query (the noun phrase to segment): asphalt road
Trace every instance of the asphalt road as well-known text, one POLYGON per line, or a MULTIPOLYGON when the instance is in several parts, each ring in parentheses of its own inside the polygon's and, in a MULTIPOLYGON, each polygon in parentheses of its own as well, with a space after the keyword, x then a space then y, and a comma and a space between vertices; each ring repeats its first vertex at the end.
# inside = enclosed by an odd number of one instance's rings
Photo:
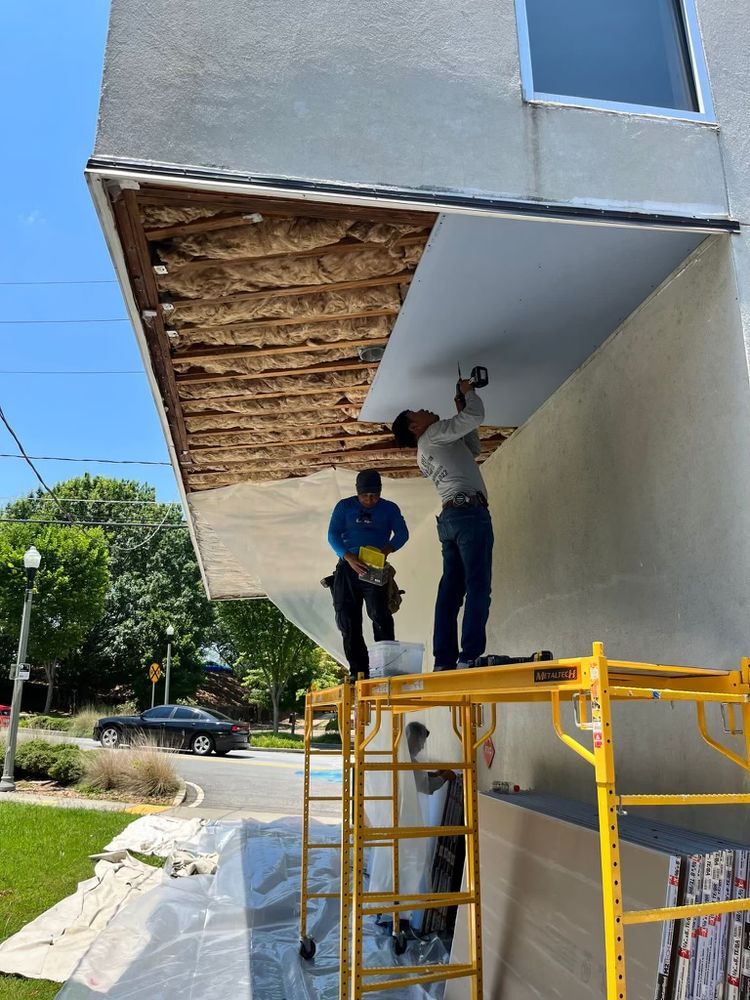
MULTIPOLYGON (((265 752, 249 750, 232 752, 229 756, 220 758, 214 756, 199 758, 187 753, 179 753, 174 756, 175 767, 185 780, 198 786, 205 793, 201 806, 208 808, 236 809, 288 815, 301 815, 303 804, 303 755, 265 752)), ((311 794, 319 796, 339 795, 341 790, 341 757, 336 754, 314 759, 312 771, 311 794)), ((315 802, 311 811, 312 815, 335 816, 340 814, 340 804, 333 802, 315 802)), ((195 802, 195 790, 189 786, 185 805, 195 802)))

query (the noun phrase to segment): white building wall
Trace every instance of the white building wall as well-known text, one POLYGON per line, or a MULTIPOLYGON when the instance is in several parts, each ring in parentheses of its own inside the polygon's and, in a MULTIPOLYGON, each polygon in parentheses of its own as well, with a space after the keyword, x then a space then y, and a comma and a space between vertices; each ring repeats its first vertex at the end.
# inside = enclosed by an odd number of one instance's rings
POLYGON ((226 171, 349 183, 433 189, 503 198, 703 216, 725 216, 727 207, 716 128, 708 124, 563 107, 532 106, 522 102, 514 1, 458 5, 450 0, 346 0, 298 0, 292 5, 283 0, 216 0, 212 3, 186 4, 179 0, 113 0, 96 152, 98 156, 191 165, 226 171))
MULTIPOLYGON (((601 640, 612 658, 735 667, 750 650, 750 518, 747 499, 750 489, 750 406, 730 237, 715 237, 703 244, 682 271, 673 275, 483 468, 490 496, 496 538, 489 650, 514 654, 549 647, 559 656, 587 655, 593 640, 601 640)), ((700 743, 691 705, 675 704, 617 705, 614 721, 619 779, 624 792, 727 791, 743 787, 742 772, 700 743)), ((576 798, 593 798, 593 770, 558 741, 552 730, 548 706, 500 706, 496 743, 498 753, 490 772, 480 762, 483 786, 498 778, 576 798)), ((747 810, 670 811, 663 819, 750 836, 747 810)), ((447 753, 452 741, 439 745, 445 724, 432 714, 433 754, 447 753)), ((710 716, 720 733, 718 710, 710 716)))

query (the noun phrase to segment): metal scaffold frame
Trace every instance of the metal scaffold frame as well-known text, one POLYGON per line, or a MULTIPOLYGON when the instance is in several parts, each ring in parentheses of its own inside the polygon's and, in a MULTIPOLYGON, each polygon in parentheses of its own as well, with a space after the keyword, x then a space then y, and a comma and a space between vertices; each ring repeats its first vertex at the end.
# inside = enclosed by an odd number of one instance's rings
POLYGON ((593 767, 597 791, 607 987, 606 1000, 627 1000, 625 929, 628 925, 750 910, 750 899, 631 911, 623 910, 618 810, 627 806, 693 806, 750 804, 750 794, 619 794, 615 782, 615 742, 612 715, 612 702, 694 701, 699 735, 715 751, 750 773, 750 658, 743 659, 737 671, 606 659, 602 643, 593 643, 591 656, 542 662, 376 679, 307 694, 305 725, 305 787, 301 921, 301 954, 308 959, 307 901, 317 896, 306 891, 307 852, 315 846, 309 843, 310 768, 313 711, 333 707, 339 714, 343 756, 341 865, 341 1000, 362 1000, 365 994, 390 988, 467 978, 470 1000, 482 1000, 481 906, 476 758, 479 747, 495 731, 496 703, 549 702, 553 729, 561 741, 593 767), (362 943, 364 918, 373 913, 392 913, 395 953, 403 952, 398 915, 405 911, 450 905, 466 907, 468 923, 468 962, 460 964, 364 967, 362 943), (466 843, 465 887, 459 892, 402 894, 399 884, 399 843, 406 837, 463 836, 466 843), (398 824, 399 773, 449 768, 462 774, 465 816, 462 827, 403 827, 398 824), (405 713, 443 706, 450 710, 453 729, 461 745, 461 760, 441 763, 399 762, 397 754, 405 713), (377 828, 366 825, 366 773, 381 770, 391 774, 391 826, 377 828), (371 893, 365 890, 364 850, 367 843, 391 848, 393 860, 392 892, 371 893), (721 704, 725 733, 743 736, 744 754, 738 754, 709 734, 704 706, 710 702, 721 704), (576 728, 591 734, 591 749, 562 728, 561 702, 572 702, 576 728), (391 751, 368 750, 388 714, 391 720, 391 751), (491 705, 490 725, 478 736, 482 704, 491 705), (385 759, 371 760, 379 752, 385 759))

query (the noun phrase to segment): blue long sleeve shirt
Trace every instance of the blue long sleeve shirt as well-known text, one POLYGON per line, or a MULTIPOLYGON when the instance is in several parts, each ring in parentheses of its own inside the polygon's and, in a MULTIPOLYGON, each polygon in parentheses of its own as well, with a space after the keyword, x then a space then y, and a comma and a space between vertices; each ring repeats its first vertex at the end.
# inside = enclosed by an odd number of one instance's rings
POLYGON ((339 501, 333 509, 328 531, 328 542, 340 559, 348 552, 357 554, 361 546, 370 546, 380 549, 388 545, 395 551, 401 548, 409 538, 407 526, 398 506, 391 501, 380 499, 376 505, 370 508, 362 507, 356 495, 339 501))

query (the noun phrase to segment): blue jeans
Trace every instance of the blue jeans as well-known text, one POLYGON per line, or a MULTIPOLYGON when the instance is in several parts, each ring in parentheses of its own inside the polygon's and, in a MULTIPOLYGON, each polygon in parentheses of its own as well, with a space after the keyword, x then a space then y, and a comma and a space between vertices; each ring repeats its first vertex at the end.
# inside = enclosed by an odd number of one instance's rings
POLYGON ((486 644, 486 624, 490 609, 493 532, 489 511, 483 507, 456 508, 447 507, 437 519, 438 536, 442 545, 443 571, 437 594, 433 640, 433 652, 436 666, 447 668, 455 667, 457 661, 468 662, 476 659, 484 653, 486 644), (458 630, 458 616, 465 597, 466 603, 463 619, 459 657, 458 630))

